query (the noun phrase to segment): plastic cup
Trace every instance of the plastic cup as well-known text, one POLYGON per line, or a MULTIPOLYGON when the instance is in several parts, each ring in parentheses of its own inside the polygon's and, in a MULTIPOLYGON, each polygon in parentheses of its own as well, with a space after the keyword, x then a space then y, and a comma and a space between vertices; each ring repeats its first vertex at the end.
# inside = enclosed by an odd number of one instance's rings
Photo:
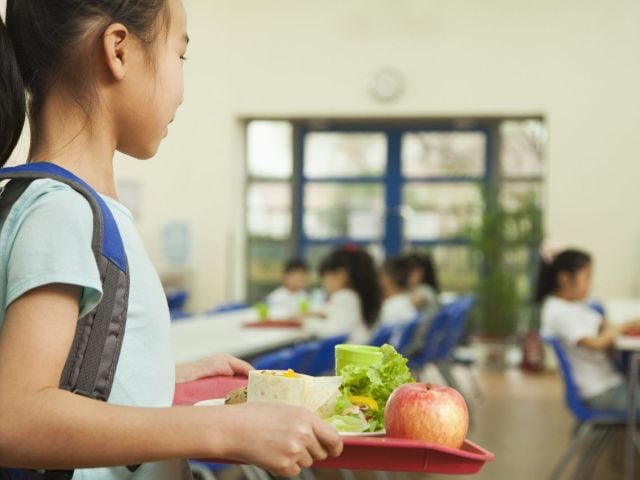
POLYGON ((382 357, 381 347, 362 345, 340 344, 335 346, 335 367, 336 375, 339 375, 343 368, 348 365, 357 365, 367 367, 379 361, 382 357))
POLYGON ((268 306, 263 303, 259 303, 255 305, 256 312, 257 310, 259 320, 263 321, 267 319, 269 311, 268 310, 268 306))

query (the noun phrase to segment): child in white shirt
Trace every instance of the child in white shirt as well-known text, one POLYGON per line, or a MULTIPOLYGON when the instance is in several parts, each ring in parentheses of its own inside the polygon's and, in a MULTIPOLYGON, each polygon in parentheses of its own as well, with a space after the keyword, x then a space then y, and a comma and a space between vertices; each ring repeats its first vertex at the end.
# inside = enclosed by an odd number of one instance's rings
POLYGON ((380 282, 384 299, 380 315, 380 320, 381 324, 402 324, 414 319, 418 313, 412 301, 411 294, 409 287, 409 278, 411 271, 411 265, 405 257, 397 257, 386 260, 382 268, 380 274, 380 282))
POLYGON ((309 299, 306 289, 309 281, 309 269, 307 264, 303 261, 296 259, 292 259, 285 264, 282 276, 282 285, 267 296, 265 300, 271 312, 276 312, 276 316, 294 317, 304 312, 307 307, 309 299))
POLYGON ((623 377, 614 367, 606 353, 613 345, 617 336, 627 329, 637 327, 638 321, 615 325, 610 324, 604 317, 591 308, 585 302, 591 285, 592 259, 587 253, 576 250, 565 250, 554 258, 550 264, 545 264, 541 270, 537 296, 539 301, 544 301, 542 312, 542 334, 557 337, 564 345, 580 395, 588 404, 597 409, 626 411, 628 386, 623 377))
POLYGON ((344 334, 349 334, 349 342, 365 344, 370 340, 371 330, 377 319, 380 308, 381 299, 379 286, 377 281, 375 265, 371 256, 364 250, 352 245, 347 245, 332 252, 321 261, 319 271, 323 287, 328 295, 328 299, 322 311, 313 317, 307 319, 305 326, 315 334, 322 337, 344 334))

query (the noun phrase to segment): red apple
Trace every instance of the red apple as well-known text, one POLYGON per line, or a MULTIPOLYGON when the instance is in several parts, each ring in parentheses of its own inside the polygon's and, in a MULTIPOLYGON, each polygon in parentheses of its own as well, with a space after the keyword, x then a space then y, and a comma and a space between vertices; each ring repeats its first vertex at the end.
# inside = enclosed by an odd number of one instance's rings
POLYGON ((455 448, 461 448, 468 431, 468 409, 465 401, 461 394, 453 388, 426 383, 403 384, 395 389, 389 398, 385 408, 385 427, 387 435, 391 437, 413 439, 455 448))

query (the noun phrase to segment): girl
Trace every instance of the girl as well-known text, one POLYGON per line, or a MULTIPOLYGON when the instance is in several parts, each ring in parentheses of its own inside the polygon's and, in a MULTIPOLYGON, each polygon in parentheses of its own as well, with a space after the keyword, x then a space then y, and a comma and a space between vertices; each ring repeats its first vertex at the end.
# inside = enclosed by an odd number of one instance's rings
POLYGON ((386 260, 380 272, 380 283, 384 298, 380 315, 380 322, 383 324, 401 324, 412 320, 417 316, 417 311, 411 299, 409 287, 409 277, 411 273, 411 266, 407 259, 402 257, 394 257, 386 260))
POLYGON ((426 254, 413 253, 405 256, 410 265, 411 272, 409 276, 409 287, 412 293, 412 300, 416 308, 426 313, 432 313, 436 311, 439 305, 438 297, 439 291, 439 285, 434 265, 430 255, 426 254))
POLYGON ((538 284, 537 301, 543 302, 542 313, 542 326, 543 334, 555 337, 562 341, 566 349, 580 395, 589 404, 596 409, 626 411, 627 394, 628 388, 622 376, 614 367, 606 353, 613 345, 616 337, 626 330, 638 326, 638 321, 615 325, 608 323, 604 317, 585 303, 590 288, 592 268, 592 260, 588 254, 578 250, 569 249, 560 253, 549 263, 543 263, 538 284))
POLYGON ((30 162, 48 161, 77 174, 103 196, 116 220, 128 255, 131 281, 126 331, 109 403, 92 400, 57 388, 79 316, 94 308, 103 293, 91 247, 93 216, 85 199, 65 185, 49 179, 32 182, 5 218, 0 238, 0 466, 37 469, 76 469, 73 479, 191 479, 183 458, 220 457, 255 464, 280 475, 293 476, 319 458, 340 454, 341 443, 337 432, 313 415, 301 409, 263 404, 248 404, 232 408, 171 408, 174 383, 210 375, 247 374, 250 365, 226 355, 175 368, 171 360, 168 311, 159 280, 136 233, 131 214, 117 200, 113 172, 113 157, 116 150, 139 159, 153 157, 183 97, 182 65, 187 45, 186 16, 180 0, 8 0, 5 27, 0 20, 0 166, 5 164, 20 136, 25 116, 25 90, 28 94, 31 131, 30 162), (142 464, 134 474, 119 465, 142 464))
POLYGON ((366 251, 351 245, 347 245, 332 252, 322 260, 319 269, 322 285, 328 296, 328 300, 321 318, 309 318, 305 326, 318 336, 329 336, 349 333, 349 342, 354 343, 367 343, 370 337, 372 328, 376 322, 381 304, 381 295, 374 262, 372 258, 366 251))

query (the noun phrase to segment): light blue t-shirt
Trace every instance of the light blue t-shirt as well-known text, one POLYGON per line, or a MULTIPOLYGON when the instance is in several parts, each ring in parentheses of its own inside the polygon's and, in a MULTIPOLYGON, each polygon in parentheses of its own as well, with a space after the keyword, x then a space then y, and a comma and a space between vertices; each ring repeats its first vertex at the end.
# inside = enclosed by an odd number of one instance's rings
MULTIPOLYGON (((59 283, 77 285, 83 288, 80 305, 80 316, 90 311, 98 302, 102 294, 99 276, 91 245, 93 229, 93 214, 86 199, 69 187, 53 180, 44 179, 33 181, 12 208, 0 232, 0 329, 3 323, 6 309, 9 304, 31 289, 48 284, 59 283)), ((175 369, 171 349, 169 312, 161 283, 135 228, 132 215, 123 205, 110 198, 103 196, 118 225, 128 259, 130 274, 130 288, 128 312, 124 338, 111 393, 108 403, 145 407, 166 407, 172 405, 175 383, 175 369)), ((192 477, 185 461, 177 460, 142 465, 134 474, 124 467, 76 470, 73 480, 178 480, 192 477)))

